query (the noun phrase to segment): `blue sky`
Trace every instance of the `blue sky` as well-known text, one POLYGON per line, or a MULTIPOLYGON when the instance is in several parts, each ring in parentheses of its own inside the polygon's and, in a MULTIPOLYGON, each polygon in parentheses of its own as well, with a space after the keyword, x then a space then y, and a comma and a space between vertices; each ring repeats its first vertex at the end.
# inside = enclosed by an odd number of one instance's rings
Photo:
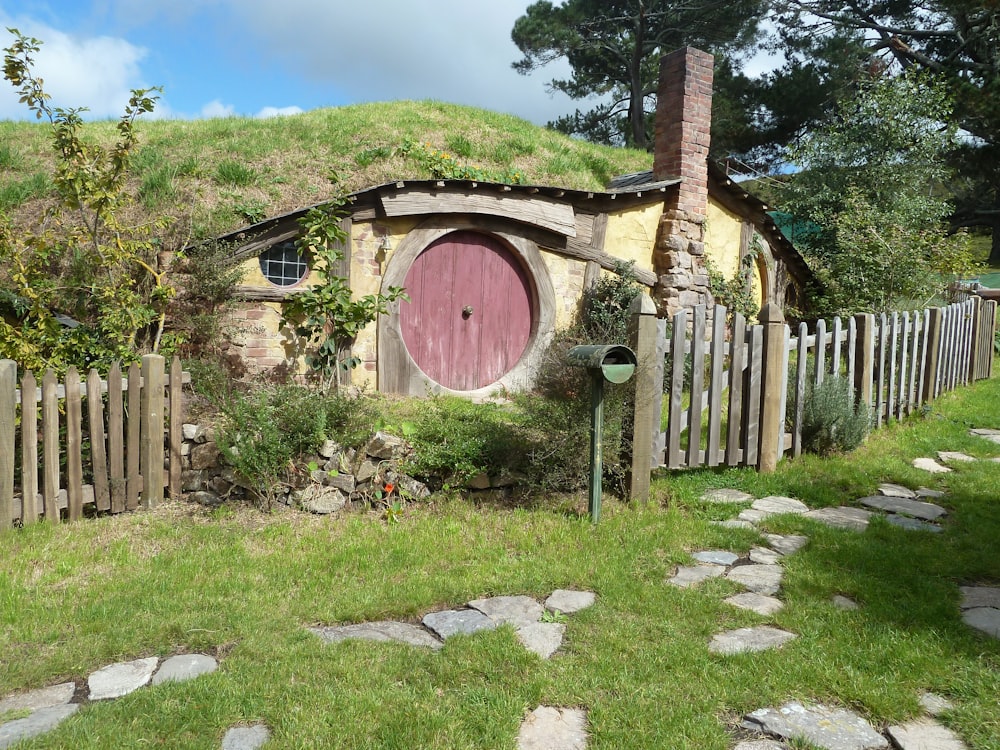
MULTIPOLYGON (((509 37, 513 24, 531 0, 0 0, 0 46, 6 47, 11 39, 3 29, 13 27, 44 42, 35 64, 56 107, 88 106, 91 117, 118 117, 132 87, 163 86, 158 116, 188 118, 234 115, 264 116, 358 102, 430 98, 512 113, 542 124, 581 105, 562 95, 550 96, 544 82, 567 73, 566 67, 551 66, 527 78, 509 67, 519 54, 509 37)), ((6 81, 0 81, 0 119, 25 119, 30 116, 6 81)))

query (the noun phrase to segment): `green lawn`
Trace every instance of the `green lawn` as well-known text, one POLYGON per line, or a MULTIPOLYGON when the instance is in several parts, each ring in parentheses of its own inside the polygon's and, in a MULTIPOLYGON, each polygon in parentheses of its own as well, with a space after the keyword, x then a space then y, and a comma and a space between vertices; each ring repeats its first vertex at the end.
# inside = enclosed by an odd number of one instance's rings
POLYGON ((879 727, 918 715, 918 693, 928 689, 949 697, 957 707, 941 719, 975 749, 1000 749, 1000 643, 968 629, 958 616, 959 586, 975 582, 1000 586, 1000 463, 977 461, 939 479, 911 468, 911 458, 947 448, 983 458, 1000 454, 1000 446, 967 435, 968 426, 1000 428, 999 378, 940 398, 927 414, 884 429, 851 456, 786 460, 772 476, 746 470, 696 471, 658 478, 650 505, 626 505, 607 499, 597 528, 575 511, 586 503, 560 500, 521 509, 450 498, 410 507, 396 525, 373 513, 326 518, 238 509, 215 511, 168 503, 154 511, 53 527, 44 524, 0 534, 0 695, 75 679, 117 660, 195 650, 219 656, 220 670, 191 682, 146 688, 118 700, 87 705, 55 731, 24 744, 23 748, 218 747, 225 729, 238 722, 265 721, 272 730, 271 748, 513 748, 519 723, 538 704, 587 707, 593 748, 728 750, 736 743, 733 729, 742 713, 794 699, 843 705, 859 712, 879 727), (809 546, 785 560, 784 610, 768 620, 721 602, 736 586, 719 578, 687 591, 664 583, 693 550, 723 548, 745 554, 758 540, 754 531, 721 529, 709 522, 736 512, 697 501, 705 487, 739 487, 757 495, 792 495, 815 507, 844 504, 873 491, 880 480, 945 489, 945 534, 909 533, 876 520, 864 534, 833 530, 788 516, 765 523, 772 532, 809 534, 809 546), (590 588, 598 593, 596 606, 568 617, 562 651, 547 662, 525 652, 510 629, 453 638, 437 653, 399 645, 355 642, 324 646, 302 626, 393 618, 410 619, 487 595, 528 594, 544 599, 555 588, 590 588), (766 622, 797 633, 800 637, 779 651, 728 657, 710 656, 706 644, 717 631, 766 622), (834 609, 829 600, 837 592, 857 599, 860 611, 834 609))

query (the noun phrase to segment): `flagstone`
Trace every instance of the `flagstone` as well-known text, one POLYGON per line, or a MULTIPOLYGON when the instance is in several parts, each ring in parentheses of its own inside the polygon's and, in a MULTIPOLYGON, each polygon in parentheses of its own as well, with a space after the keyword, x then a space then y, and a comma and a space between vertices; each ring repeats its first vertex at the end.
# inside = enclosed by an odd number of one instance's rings
POLYGON ((744 520, 740 518, 733 518, 720 521, 712 521, 712 524, 725 528, 746 529, 753 529, 755 528, 752 522, 744 520))
POLYGON ((531 597, 525 596, 499 596, 470 601, 468 605, 482 613, 498 624, 512 624, 516 629, 539 621, 544 611, 543 606, 531 597))
POLYGON ((561 646, 566 627, 563 623, 534 622, 517 629, 516 633, 519 640, 526 649, 536 654, 543 659, 549 659, 561 646))
POLYGON ((871 727, 863 718, 848 710, 817 705, 808 707, 796 702, 789 702, 779 709, 767 708, 759 709, 747 715, 743 724, 744 728, 760 731, 787 739, 805 740, 824 750, 879 750, 889 747, 888 741, 871 727))
POLYGON ((805 546, 808 542, 808 537, 801 535, 789 535, 765 534, 764 537, 770 547, 786 556, 792 554, 805 546))
POLYGON ((913 459, 912 464, 915 468, 932 473, 947 473, 952 471, 952 469, 942 465, 933 459, 924 457, 913 459))
POLYGON ((668 583, 683 588, 690 588, 710 578, 719 577, 725 573, 725 568, 717 565, 699 565, 695 566, 679 566, 674 576, 668 580, 668 583))
POLYGON ((79 708, 79 704, 67 704, 44 707, 33 711, 29 716, 0 724, 0 748, 6 748, 25 739, 31 738, 52 730, 67 718, 73 715, 79 708))
POLYGON ((918 697, 918 701, 923 709, 929 714, 933 716, 937 716, 943 713, 954 709, 954 705, 951 701, 944 697, 935 693, 929 692, 924 692, 918 697))
POLYGON ((961 586, 960 590, 963 596, 961 604, 962 608, 985 607, 991 607, 1000 609, 1000 587, 980 586, 961 586))
POLYGON ((423 617, 422 624, 444 640, 456 635, 469 635, 484 630, 491 630, 497 628, 497 623, 478 610, 468 609, 464 610, 447 610, 429 613, 423 617))
POLYGON ((166 659, 153 676, 151 681, 154 686, 169 681, 187 681, 201 675, 213 672, 217 669, 218 663, 214 658, 201 654, 181 654, 166 659))
POLYGON ((778 648, 797 637, 796 634, 768 626, 761 626, 749 628, 742 628, 718 634, 714 636, 709 644, 709 651, 721 655, 732 655, 742 653, 763 651, 778 648))
POLYGON ((333 643, 345 640, 364 640, 380 642, 394 641, 414 646, 441 649, 443 644, 424 628, 413 624, 389 621, 378 621, 339 626, 316 627, 307 629, 327 643, 333 643))
POLYGON ((883 495, 891 497, 911 498, 912 499, 917 497, 916 492, 908 488, 901 485, 890 483, 881 483, 878 488, 878 492, 883 495))
POLYGON ((148 684, 150 681, 159 661, 156 656, 132 661, 113 664, 96 671, 88 677, 89 697, 92 701, 122 697, 148 684))
POLYGON ((517 739, 517 750, 585 750, 587 745, 586 712, 582 709, 539 706, 522 722, 517 739))
POLYGON ((723 601, 735 607, 752 611, 763 616, 769 616, 783 609, 784 603, 780 600, 774 597, 747 591, 728 597, 723 601))
POLYGON ((898 726, 890 726, 887 731, 889 737, 900 750, 967 750, 967 745, 953 732, 932 719, 923 718, 898 726))
POLYGON ((949 451, 937 451, 940 460, 948 462, 948 461, 959 462, 973 462, 977 460, 969 455, 961 452, 949 451))
POLYGON ((893 525, 907 530, 916 531, 928 531, 932 533, 940 533, 944 530, 939 526, 917 519, 894 514, 889 514, 885 516, 887 522, 893 525))
POLYGON ((750 562, 761 564, 779 564, 782 556, 781 553, 775 550, 762 547, 755 547, 750 550, 749 556, 750 562))
POLYGON ((754 501, 754 496, 739 490, 722 488, 707 490, 701 497, 701 501, 718 504, 734 504, 754 501))
POLYGON ((768 496, 752 502, 751 508, 763 511, 773 514, 790 513, 797 514, 806 512, 809 508, 801 501, 794 498, 781 496, 768 496))
POLYGON ((264 745, 270 738, 270 732, 266 725, 258 724, 248 726, 231 727, 225 734, 222 741, 222 750, 256 750, 264 745))
POLYGON ((861 509, 841 506, 843 507, 828 507, 807 512, 802 516, 834 528, 839 528, 857 531, 864 531, 867 527, 872 513, 861 509))
POLYGON ((753 592, 766 595, 776 594, 779 590, 783 575, 783 569, 778 565, 772 565, 750 564, 736 567, 730 570, 726 577, 753 592))
POLYGON ((596 594, 590 591, 557 589, 545 600, 545 608, 550 611, 571 614, 592 606, 596 600, 596 594))
POLYGON ((894 513, 899 513, 925 520, 934 520, 946 514, 946 510, 937 504, 907 498, 884 496, 870 496, 861 498, 857 502, 867 507, 894 513))
POLYGON ((831 597, 831 601, 835 607, 845 610, 856 610, 860 608, 857 602, 849 597, 838 594, 831 597))
POLYGON ((12 695, 0 701, 0 714, 10 711, 29 710, 35 710, 68 703, 72 698, 75 692, 76 686, 74 682, 66 682, 60 684, 12 695))
POLYGON ((970 626, 982 632, 995 638, 1000 638, 1000 609, 989 607, 976 607, 965 610, 962 615, 963 621, 970 626))
POLYGON ((739 556, 732 552, 721 550, 708 550, 691 554, 694 559, 701 563, 714 565, 727 566, 731 565, 739 559, 739 556))

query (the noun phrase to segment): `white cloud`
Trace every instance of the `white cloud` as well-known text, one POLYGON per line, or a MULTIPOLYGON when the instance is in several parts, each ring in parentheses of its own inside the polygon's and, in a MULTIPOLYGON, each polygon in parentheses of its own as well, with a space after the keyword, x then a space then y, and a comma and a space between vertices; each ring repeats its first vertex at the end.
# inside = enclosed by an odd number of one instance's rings
POLYGON ((221 118, 231 116, 235 114, 234 106, 225 104, 218 100, 213 100, 202 107, 199 117, 204 118, 221 118))
MULTIPOLYGON (((146 50, 122 39, 109 36, 81 38, 59 31, 44 24, 23 18, 11 18, 0 11, 0 28, 17 27, 23 34, 44 40, 40 50, 35 56, 34 74, 43 79, 44 88, 51 97, 50 106, 66 108, 87 107, 87 118, 119 117, 127 103, 132 89, 145 87, 139 63, 146 56, 146 50)), ((2 80, 0 88, 0 119, 19 119, 27 116, 27 111, 8 82, 2 80)))
POLYGON ((253 116, 261 119, 293 115, 301 113, 305 110, 295 105, 278 108, 271 106, 265 106, 253 116))

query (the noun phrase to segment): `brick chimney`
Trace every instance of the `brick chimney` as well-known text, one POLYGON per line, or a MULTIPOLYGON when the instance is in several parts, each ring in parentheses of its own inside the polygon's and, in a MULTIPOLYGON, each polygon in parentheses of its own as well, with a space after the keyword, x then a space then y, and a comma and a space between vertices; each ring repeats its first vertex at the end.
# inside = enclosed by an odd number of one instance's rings
POLYGON ((653 176, 655 180, 680 179, 680 184, 667 200, 660 225, 654 262, 659 279, 654 295, 662 313, 671 315, 680 308, 711 302, 708 279, 701 259, 704 254, 704 233, 708 196, 708 157, 710 138, 714 57, 708 53, 686 46, 661 58, 655 128, 653 176))

